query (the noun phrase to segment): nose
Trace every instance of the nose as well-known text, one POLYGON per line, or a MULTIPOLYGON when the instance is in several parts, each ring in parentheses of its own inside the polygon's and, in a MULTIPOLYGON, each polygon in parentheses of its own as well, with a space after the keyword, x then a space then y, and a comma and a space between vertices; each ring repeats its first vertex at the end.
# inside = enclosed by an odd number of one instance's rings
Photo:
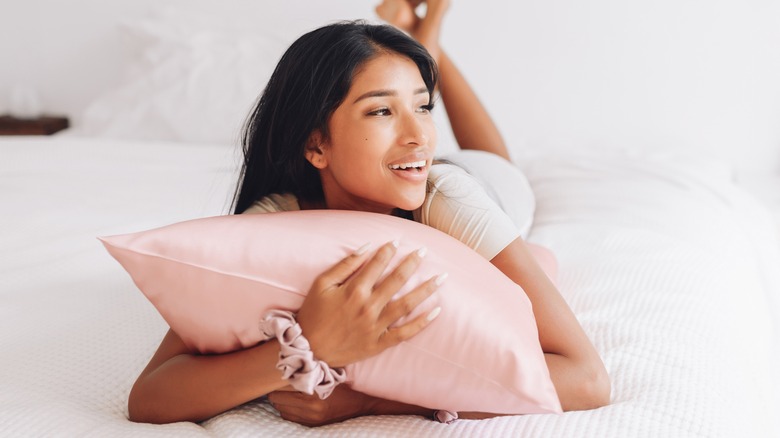
POLYGON ((406 114, 402 117, 400 129, 400 135, 399 140, 402 145, 421 146, 426 146, 430 140, 425 126, 424 121, 420 120, 420 116, 416 113, 411 112, 406 114))

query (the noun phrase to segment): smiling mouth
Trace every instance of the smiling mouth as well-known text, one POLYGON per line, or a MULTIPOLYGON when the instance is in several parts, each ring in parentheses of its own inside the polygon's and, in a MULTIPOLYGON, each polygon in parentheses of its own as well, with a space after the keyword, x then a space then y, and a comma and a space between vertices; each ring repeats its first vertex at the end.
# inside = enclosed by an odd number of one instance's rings
POLYGON ((426 166, 426 160, 422 160, 418 161, 391 165, 387 166, 392 170, 413 171, 422 171, 426 166))

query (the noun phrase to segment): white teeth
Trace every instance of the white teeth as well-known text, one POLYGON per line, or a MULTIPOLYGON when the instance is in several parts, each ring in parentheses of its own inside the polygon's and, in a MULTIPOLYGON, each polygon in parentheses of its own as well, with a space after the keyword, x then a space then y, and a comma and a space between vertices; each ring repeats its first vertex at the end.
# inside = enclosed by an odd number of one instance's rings
POLYGON ((424 159, 420 161, 407 163, 391 165, 389 167, 394 170, 400 169, 403 170, 409 168, 420 168, 425 166, 426 162, 424 159))

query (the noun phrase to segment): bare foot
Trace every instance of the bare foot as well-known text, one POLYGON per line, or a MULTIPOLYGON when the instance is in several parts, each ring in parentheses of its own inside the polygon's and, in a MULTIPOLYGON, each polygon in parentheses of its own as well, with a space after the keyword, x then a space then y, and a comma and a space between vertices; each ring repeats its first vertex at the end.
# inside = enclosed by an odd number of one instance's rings
POLYGON ((450 4, 450 0, 384 0, 375 9, 380 18, 392 25, 408 33, 424 46, 438 63, 441 51, 439 44, 439 37, 443 18, 450 4), (425 16, 419 17, 416 13, 416 7, 425 2, 425 16))
POLYGON ((444 16, 449 6, 450 0, 428 0, 424 2, 426 7, 425 15, 419 18, 416 26, 412 32, 412 36, 423 45, 437 62, 440 62, 441 53, 440 40, 440 35, 443 22, 444 16))
POLYGON ((419 19, 415 13, 415 9, 422 1, 402 0, 383 0, 375 9, 377 14, 381 19, 398 28, 410 34, 416 27, 419 19))

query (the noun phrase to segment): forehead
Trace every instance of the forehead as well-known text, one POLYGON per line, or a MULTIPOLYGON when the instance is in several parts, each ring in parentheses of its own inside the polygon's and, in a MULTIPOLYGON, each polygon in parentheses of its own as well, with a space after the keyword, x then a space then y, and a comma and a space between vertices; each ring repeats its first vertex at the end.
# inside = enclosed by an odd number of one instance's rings
POLYGON ((356 71, 349 94, 354 94, 377 89, 397 89, 410 88, 417 89, 425 86, 418 67, 411 59, 399 54, 384 52, 366 62, 356 71))

